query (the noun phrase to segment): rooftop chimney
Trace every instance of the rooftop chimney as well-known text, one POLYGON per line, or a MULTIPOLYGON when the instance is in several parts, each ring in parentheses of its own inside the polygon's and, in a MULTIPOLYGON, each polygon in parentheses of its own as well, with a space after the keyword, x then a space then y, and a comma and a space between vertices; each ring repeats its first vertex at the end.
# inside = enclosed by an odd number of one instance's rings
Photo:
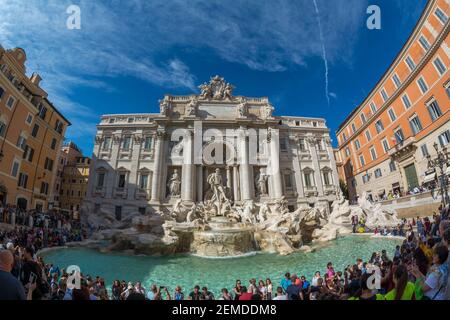
POLYGON ((39 74, 35 73, 33 73, 30 79, 32 83, 36 85, 37 86, 39 86, 40 82, 42 79, 39 74))

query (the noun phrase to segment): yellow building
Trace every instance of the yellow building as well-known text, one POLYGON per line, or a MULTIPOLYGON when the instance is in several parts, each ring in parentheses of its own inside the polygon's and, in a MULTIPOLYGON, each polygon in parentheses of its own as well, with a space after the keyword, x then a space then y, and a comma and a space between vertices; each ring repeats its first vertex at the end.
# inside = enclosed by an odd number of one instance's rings
POLYGON ((25 209, 47 210, 49 205, 56 175, 56 164, 66 130, 70 123, 47 98, 48 94, 40 87, 41 77, 35 72, 29 79, 26 74, 26 52, 20 48, 6 50, 0 45, 0 201, 3 205, 10 204, 25 209))
POLYGON ((64 166, 62 171, 62 175, 59 200, 61 209, 76 215, 80 209, 81 203, 86 195, 89 173, 90 158, 83 156, 81 151, 72 141, 63 146, 61 159, 64 159, 64 166))

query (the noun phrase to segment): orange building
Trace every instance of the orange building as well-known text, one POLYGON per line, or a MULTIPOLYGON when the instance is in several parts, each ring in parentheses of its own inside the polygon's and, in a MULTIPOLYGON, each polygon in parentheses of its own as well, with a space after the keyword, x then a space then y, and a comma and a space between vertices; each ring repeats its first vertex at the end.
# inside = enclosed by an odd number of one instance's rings
POLYGON ((436 151, 433 146, 436 142, 442 148, 450 142, 450 75, 448 71, 450 63, 449 35, 450 25, 450 0, 430 0, 409 39, 384 75, 360 106, 353 111, 340 126, 336 133, 339 146, 335 154, 341 179, 347 182, 350 200, 355 200, 365 192, 374 200, 383 198, 390 193, 402 194, 425 183, 435 179, 436 173, 428 171, 427 155, 436 156, 436 151))
POLYGON ((3 205, 10 204, 26 209, 47 210, 53 200, 51 196, 56 178, 56 164, 66 130, 70 123, 55 107, 47 98, 47 94, 40 86, 41 77, 35 72, 29 79, 26 74, 26 52, 20 48, 6 50, 0 45, 0 201, 3 205))

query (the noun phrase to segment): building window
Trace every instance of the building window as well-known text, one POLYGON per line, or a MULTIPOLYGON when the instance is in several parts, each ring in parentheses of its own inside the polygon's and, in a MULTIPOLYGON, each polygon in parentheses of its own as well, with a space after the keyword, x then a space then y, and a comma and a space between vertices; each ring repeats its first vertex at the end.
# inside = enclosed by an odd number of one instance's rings
POLYGON ((285 174, 284 177, 285 186, 286 190, 291 190, 293 189, 292 176, 291 174, 285 174))
POLYGON ((348 158, 350 155, 350 151, 348 147, 345 149, 345 153, 348 158))
POLYGON ((365 165, 365 160, 363 155, 360 155, 359 158, 361 167, 364 167, 365 165))
POLYGON ((421 146, 421 151, 424 158, 428 156, 429 154, 427 147, 427 146, 428 145, 424 144, 422 145, 421 146))
POLYGON ((283 151, 287 151, 287 138, 285 137, 281 137, 280 140, 280 150, 283 151))
POLYGON ((41 119, 45 120, 46 115, 47 111, 47 109, 41 102, 38 107, 39 111, 38 115, 41 119))
POLYGON ((384 127, 381 120, 377 120, 379 121, 376 121, 375 125, 377 133, 381 133, 384 129, 384 127))
POLYGON ((111 148, 111 144, 112 138, 110 137, 105 137, 103 143, 102 150, 104 150, 105 151, 110 149, 111 148))
POLYGON ((374 115, 377 111, 377 108, 374 102, 371 102, 370 105, 371 110, 374 115))
POLYGON ((379 178, 382 177, 382 172, 380 168, 378 168, 374 171, 375 177, 375 178, 379 178))
POLYGON ((0 118, 0 137, 4 137, 6 130, 6 125, 0 118))
POLYGON ((23 150, 25 151, 26 145, 26 140, 21 134, 18 139, 17 146, 18 147, 23 150))
POLYGON ((60 134, 62 134, 63 128, 63 123, 59 120, 57 118, 55 125, 55 130, 60 134))
POLYGON ((17 177, 18 172, 20 164, 19 162, 15 160, 13 163, 11 172, 11 176, 16 177, 17 177))
POLYGON ((306 143, 305 139, 301 138, 300 140, 299 138, 300 151, 304 152, 307 151, 306 144, 306 143))
POLYGON ((58 141, 54 138, 53 137, 51 145, 51 149, 55 150, 57 142, 58 141))
POLYGON ((29 125, 31 125, 33 118, 34 117, 30 114, 28 114, 26 119, 26 123, 29 125))
POLYGON ((140 176, 139 187, 141 189, 147 189, 148 185, 148 176, 149 178, 148 174, 143 174, 140 176))
POLYGON ((445 73, 447 69, 446 68, 442 61, 441 61, 439 57, 437 57, 433 62, 433 63, 436 68, 438 72, 441 76, 445 73))
POLYGON ((435 11, 435 14, 443 25, 445 25, 447 23, 448 17, 438 6, 435 11))
POLYGON ((305 185, 307 188, 311 188, 313 186, 312 179, 312 175, 311 171, 306 171, 308 172, 304 172, 304 175, 305 185))
POLYGON ((44 168, 49 171, 52 171, 53 169, 53 160, 49 158, 46 158, 45 161, 44 168))
POLYGON ((421 44, 425 51, 428 51, 430 49, 430 45, 427 39, 422 35, 421 35, 419 39, 420 44, 421 44))
POLYGON ((409 55, 405 60, 406 63, 411 71, 413 71, 415 68, 415 64, 411 57, 409 55))
POLYGON ((385 102, 388 100, 388 96, 386 90, 383 88, 381 91, 381 93, 382 97, 385 102))
POLYGON ((6 104, 6 106, 10 109, 12 109, 14 106, 16 99, 12 96, 10 96, 7 101, 6 104))
POLYGON ((153 141, 152 137, 148 136, 146 138, 145 136, 144 145, 144 150, 147 151, 151 151, 152 149, 152 141, 153 141))
POLYGON ((402 97, 402 101, 406 109, 410 108, 411 107, 411 103, 409 98, 405 93, 402 97))
POLYGON ((450 130, 446 130, 445 132, 438 136, 438 139, 441 146, 442 147, 446 146, 450 141, 450 130))
POLYGON ((369 130, 368 129, 365 133, 366 137, 368 142, 370 142, 371 138, 371 135, 369 130))
POLYGON ((355 149, 358 150, 360 149, 360 143, 358 139, 357 140, 356 139, 354 143, 355 145, 355 149))
POLYGON ((402 143, 404 141, 404 137, 403 132, 401 128, 397 129, 394 133, 394 134, 397 144, 402 143))
POLYGON ((356 127, 354 123, 351 124, 352 128, 354 134, 356 131, 356 127))
POLYGON ((119 175, 118 184, 118 188, 125 188, 126 178, 126 174, 121 174, 119 175))
POLYGON ((34 149, 30 147, 27 145, 25 148, 25 150, 23 154, 23 159, 26 159, 30 162, 34 161, 33 160, 34 153, 34 149))
POLYGON ((418 85, 422 93, 425 94, 427 92, 428 88, 428 87, 423 77, 420 77, 417 82, 418 85))
POLYGON ((367 174, 364 174, 362 177, 363 184, 365 184, 369 182, 370 178, 369 174, 365 173, 367 174))
POLYGON ((399 88, 401 86, 401 82, 397 74, 394 74, 392 80, 393 78, 393 81, 397 88, 399 88))
POLYGON ((431 119, 433 122, 441 116, 442 116, 442 113, 437 101, 435 100, 434 100, 426 106, 429 112, 431 119))
POLYGON ((31 135, 35 138, 37 137, 39 129, 39 125, 35 124, 32 130, 32 131, 31 135))
POLYGON ((366 117, 364 113, 361 113, 360 116, 361 120, 363 124, 366 123, 366 117))
POLYGON ((394 161, 390 161, 389 165, 390 171, 391 172, 397 171, 396 170, 396 166, 394 161))
POLYGON ((397 119, 396 116, 396 115, 393 109, 392 108, 388 110, 388 113, 391 120, 393 122, 397 119))
POLYGON ((345 133, 342 134, 343 140, 345 143, 347 141, 347 137, 345 133))
POLYGON ((19 176, 18 182, 18 186, 26 189, 27 188, 28 176, 28 175, 24 173, 20 173, 19 176))
POLYGON ((413 135, 415 135, 421 131, 423 129, 419 118, 417 115, 415 115, 409 119, 410 126, 413 133, 413 135))
POLYGON ((127 136, 123 138, 122 148, 125 152, 126 151, 130 150, 131 144, 131 137, 129 136, 127 136))
POLYGON ((0 86, 0 100, 1 100, 3 96, 5 91, 3 87, 0 86))
POLYGON ((374 147, 372 147, 371 149, 370 147, 370 152, 372 160, 376 160, 377 158, 377 156, 376 151, 374 147))
POLYGON ((448 82, 445 87, 446 92, 449 99, 450 99, 450 82, 448 82))
POLYGON ((383 148, 385 152, 388 152, 390 148, 389 145, 389 144, 387 139, 383 139, 382 142, 383 148))
POLYGON ((98 173, 97 180, 97 187, 102 188, 104 186, 105 178, 105 173, 101 172, 103 173, 98 173))
POLYGON ((325 186, 329 186, 331 185, 330 172, 329 170, 324 170, 323 173, 323 178, 324 184, 325 186))
POLYGON ((47 196, 48 192, 49 184, 45 182, 42 182, 41 185, 40 193, 42 194, 46 194, 47 196))

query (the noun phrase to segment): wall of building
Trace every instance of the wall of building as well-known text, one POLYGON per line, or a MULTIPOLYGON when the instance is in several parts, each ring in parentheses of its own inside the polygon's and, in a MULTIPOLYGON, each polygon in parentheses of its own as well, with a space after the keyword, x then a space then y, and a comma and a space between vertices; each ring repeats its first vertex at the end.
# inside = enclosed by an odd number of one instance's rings
POLYGON ((348 183, 352 201, 364 191, 374 191, 380 189, 392 190, 392 184, 398 181, 404 193, 411 187, 405 178, 404 167, 414 163, 420 185, 423 181, 423 175, 426 165, 419 148, 425 143, 431 156, 435 155, 433 144, 438 141, 442 146, 448 143, 447 139, 450 135, 448 130, 450 99, 450 75, 449 71, 450 59, 449 40, 450 20, 441 21, 438 17, 442 11, 448 18, 450 11, 450 6, 447 0, 435 0, 429 2, 418 24, 407 43, 381 80, 361 105, 350 114, 338 131, 339 154, 342 160, 341 178, 348 183), (412 130, 411 120, 415 116, 419 119, 422 128, 417 133, 412 130), (441 112, 437 118, 432 117, 429 107, 432 103, 436 104, 441 112), (390 172, 387 164, 393 160, 399 170, 390 172), (396 140, 396 133, 400 128, 403 133, 403 141, 396 140), (375 170, 381 168, 383 177, 375 180, 375 170), (418 83, 423 80, 426 84, 427 90, 422 91, 418 83), (408 66, 407 59, 411 59, 415 65, 412 69, 408 66), (361 180, 364 175, 369 175, 369 181, 365 183, 361 180), (377 121, 382 123, 382 129, 377 131, 377 121), (439 139, 438 135, 444 135, 444 139, 439 139), (387 93, 384 98, 382 92, 387 93), (390 117, 393 112, 394 118, 390 117), (410 103, 406 103, 406 98, 410 103))
POLYGON ((70 123, 58 111, 47 98, 47 93, 39 87, 40 77, 35 73, 31 78, 27 77, 25 68, 26 54, 20 47, 8 51, 0 47, 0 118, 2 129, 0 136, 1 153, 4 155, 0 161, 0 200, 5 204, 20 205, 27 209, 48 209, 54 184, 56 172, 56 164, 59 148, 64 138, 65 131, 70 123))

